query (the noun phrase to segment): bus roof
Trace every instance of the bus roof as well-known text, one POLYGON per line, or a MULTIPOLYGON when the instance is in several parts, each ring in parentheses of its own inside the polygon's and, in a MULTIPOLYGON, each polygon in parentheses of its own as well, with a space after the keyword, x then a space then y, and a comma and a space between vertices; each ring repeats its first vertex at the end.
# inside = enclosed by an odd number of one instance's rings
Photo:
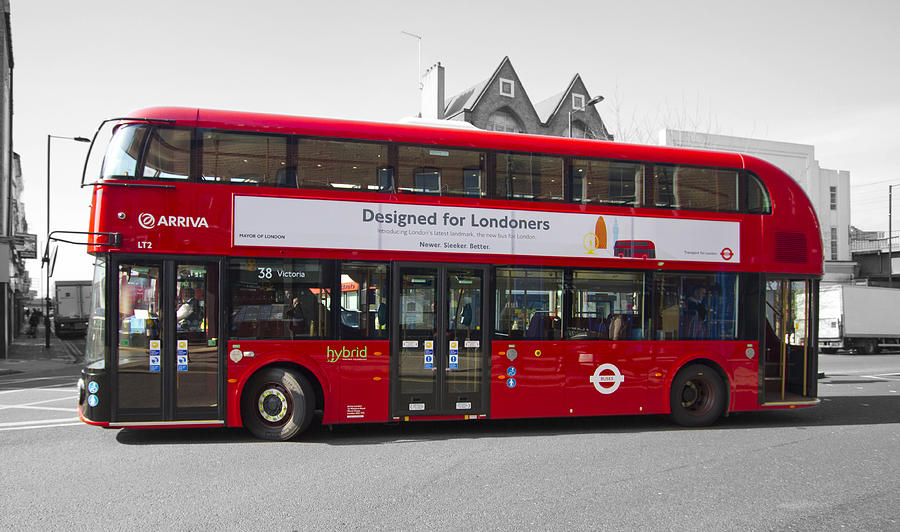
POLYGON ((735 153, 633 144, 596 140, 488 131, 475 128, 453 128, 407 123, 390 123, 282 115, 236 111, 175 107, 150 107, 132 112, 129 116, 138 119, 142 118, 174 120, 174 125, 285 134, 311 135, 335 138, 443 145, 465 148, 492 149, 607 158, 613 159, 734 168, 745 168, 743 156, 735 153))

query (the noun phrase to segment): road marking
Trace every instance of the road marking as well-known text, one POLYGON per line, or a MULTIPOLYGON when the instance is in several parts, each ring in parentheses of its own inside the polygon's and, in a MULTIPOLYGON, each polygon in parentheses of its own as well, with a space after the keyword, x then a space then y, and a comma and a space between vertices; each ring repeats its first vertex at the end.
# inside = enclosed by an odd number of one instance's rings
POLYGON ((37 410, 56 411, 67 412, 71 412, 77 408, 73 406, 68 408, 58 407, 50 407, 34 406, 21 405, 17 406, 3 406, 0 410, 17 409, 37 410))
POLYGON ((77 421, 80 419, 77 416, 72 418, 49 419, 41 420, 22 421, 16 422, 0 422, 0 428, 7 427, 13 427, 44 424, 51 423, 57 423, 77 421))
POLYGON ((859 377, 873 379, 883 381, 895 381, 900 380, 900 374, 896 373, 885 373, 887 374, 869 375, 862 375, 859 377))
POLYGON ((32 426, 12 427, 0 427, 0 431, 24 430, 31 429, 49 428, 69 426, 82 425, 83 423, 79 421, 75 422, 64 423, 54 424, 32 426))
POLYGON ((32 402, 23 404, 13 405, 0 404, 0 410, 12 408, 24 408, 36 405, 64 400, 73 400, 77 399, 78 395, 71 395, 73 396, 60 397, 58 398, 39 401, 32 402))
POLYGON ((49 377, 44 377, 24 378, 8 380, 4 380, 0 379, 0 384, 4 385, 15 384, 19 384, 27 382, 42 381, 50 380, 69 379, 76 379, 78 375, 61 375, 63 376, 49 377))
POLYGON ((0 394, 6 394, 16 392, 20 392, 47 391, 61 391, 71 393, 73 386, 67 385, 66 388, 51 388, 49 387, 31 388, 0 389, 0 394))

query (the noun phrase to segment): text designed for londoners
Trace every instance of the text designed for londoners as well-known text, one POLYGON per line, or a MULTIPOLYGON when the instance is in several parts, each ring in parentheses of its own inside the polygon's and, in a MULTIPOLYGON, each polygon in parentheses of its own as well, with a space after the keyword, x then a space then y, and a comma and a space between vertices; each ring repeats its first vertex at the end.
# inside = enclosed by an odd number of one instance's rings
POLYGON ((431 252, 592 258, 620 258, 624 260, 677 260, 699 262, 740 263, 740 223, 736 221, 701 220, 680 218, 643 217, 565 212, 363 202, 293 198, 234 196, 233 245, 239 246, 282 247, 431 252))

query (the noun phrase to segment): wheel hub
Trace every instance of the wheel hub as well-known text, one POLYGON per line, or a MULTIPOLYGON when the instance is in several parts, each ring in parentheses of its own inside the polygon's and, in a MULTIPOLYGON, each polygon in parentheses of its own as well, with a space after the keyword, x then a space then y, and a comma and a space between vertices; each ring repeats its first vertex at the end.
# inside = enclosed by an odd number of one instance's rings
POLYGON ((693 379, 686 382, 682 391, 682 407, 694 415, 704 415, 709 412, 715 402, 715 390, 701 377, 693 379))
POLYGON ((682 392, 682 405, 686 407, 690 407, 698 400, 699 396, 699 391, 692 381, 686 383, 682 392))
POLYGON ((258 410, 261 417, 265 420, 271 423, 277 423, 283 420, 286 416, 288 412, 289 403, 287 398, 282 391, 274 388, 267 388, 260 395, 258 403, 258 410))

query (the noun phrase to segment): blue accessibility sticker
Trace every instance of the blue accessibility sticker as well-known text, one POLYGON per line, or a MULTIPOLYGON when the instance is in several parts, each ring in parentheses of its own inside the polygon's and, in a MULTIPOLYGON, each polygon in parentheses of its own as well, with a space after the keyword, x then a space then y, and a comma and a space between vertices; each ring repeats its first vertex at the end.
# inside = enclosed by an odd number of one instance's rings
POLYGON ((98 405, 99 401, 98 397, 95 395, 89 395, 88 399, 88 403, 90 407, 95 407, 98 405))
POLYGON ((509 377, 512 377, 516 375, 518 373, 517 372, 516 368, 511 366, 511 367, 508 368, 506 372, 509 377))
POLYGON ((517 383, 515 378, 508 378, 506 382, 508 387, 511 388, 512 388, 516 387, 517 383))
POLYGON ((99 390, 99 386, 97 382, 95 381, 91 381, 88 386, 88 390, 90 394, 96 394, 99 390))

